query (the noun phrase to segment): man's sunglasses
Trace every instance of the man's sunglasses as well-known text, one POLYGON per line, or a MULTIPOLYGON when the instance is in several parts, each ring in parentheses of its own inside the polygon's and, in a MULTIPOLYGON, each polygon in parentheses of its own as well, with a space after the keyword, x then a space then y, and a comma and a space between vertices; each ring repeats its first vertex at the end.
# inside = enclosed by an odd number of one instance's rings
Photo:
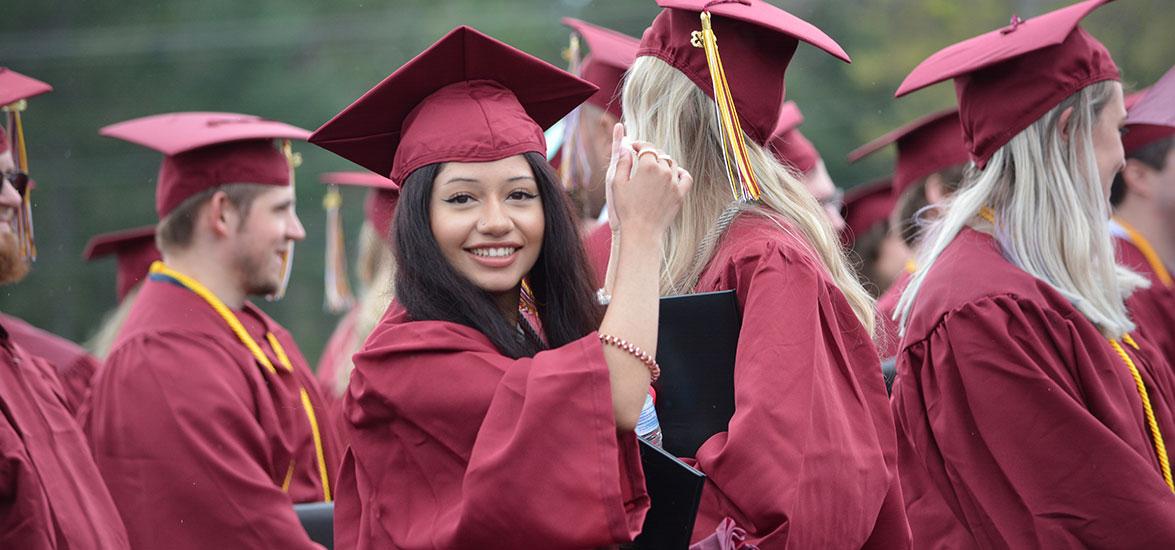
POLYGON ((19 171, 9 171, 2 174, 3 181, 11 183, 14 188, 21 197, 24 197, 30 182, 29 174, 19 171))

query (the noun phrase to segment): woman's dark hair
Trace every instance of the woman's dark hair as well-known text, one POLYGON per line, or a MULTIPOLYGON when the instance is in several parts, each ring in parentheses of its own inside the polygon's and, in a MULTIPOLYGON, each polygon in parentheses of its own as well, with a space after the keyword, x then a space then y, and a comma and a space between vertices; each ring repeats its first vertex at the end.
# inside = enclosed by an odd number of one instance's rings
MULTIPOLYGON (((397 267, 395 298, 412 319, 448 321, 471 327, 486 335, 501 353, 512 358, 530 357, 547 346, 531 331, 521 332, 504 317, 493 297, 456 271, 444 257, 431 230, 430 202, 435 179, 441 164, 431 164, 413 171, 403 182, 392 228, 397 267)), ((537 182, 544 212, 544 233, 542 246, 535 264, 527 276, 548 346, 558 347, 584 336, 599 326, 601 311, 595 301, 586 257, 569 201, 550 165, 542 155, 533 152, 524 154, 537 182)))

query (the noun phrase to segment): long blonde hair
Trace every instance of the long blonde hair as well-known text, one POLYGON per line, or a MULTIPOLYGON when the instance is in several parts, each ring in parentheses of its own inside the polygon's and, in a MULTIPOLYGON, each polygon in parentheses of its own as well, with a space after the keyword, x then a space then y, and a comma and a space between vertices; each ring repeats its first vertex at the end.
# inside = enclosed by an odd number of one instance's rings
POLYGON ((622 99, 624 124, 631 138, 650 142, 675 159, 692 174, 695 183, 674 223, 666 234, 661 287, 663 295, 691 292, 712 256, 723 231, 734 216, 744 213, 762 216, 773 221, 785 232, 798 231, 797 237, 807 244, 844 295, 861 323, 872 333, 874 328, 874 302, 853 273, 837 238, 822 209, 796 176, 766 149, 747 138, 748 152, 762 191, 761 204, 734 203, 724 162, 717 117, 712 100, 688 78, 661 60, 653 57, 640 57, 626 75, 622 99))
POLYGON ((983 207, 990 207, 995 215, 994 234, 1005 257, 1016 267, 1054 287, 1108 338, 1117 338, 1134 328, 1124 304, 1124 297, 1148 283, 1143 277, 1116 264, 1108 222, 1111 209, 1102 186, 1093 149, 1092 131, 1102 110, 1113 97, 1118 83, 1109 81, 1092 84, 1070 96, 994 153, 983 172, 969 166, 962 189, 946 201, 943 214, 929 225, 917 260, 918 269, 898 302, 897 313, 904 334, 906 322, 927 275, 944 250, 983 207), (1070 138, 1065 139, 1060 128, 1061 113, 1072 107, 1068 124, 1070 138))

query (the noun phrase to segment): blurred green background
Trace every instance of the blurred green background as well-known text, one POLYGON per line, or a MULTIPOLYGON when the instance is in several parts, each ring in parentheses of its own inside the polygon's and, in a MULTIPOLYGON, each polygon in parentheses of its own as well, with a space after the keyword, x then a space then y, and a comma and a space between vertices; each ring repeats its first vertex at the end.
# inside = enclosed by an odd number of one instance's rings
MULTIPOLYGON (((80 256, 86 240, 95 233, 154 223, 153 185, 160 158, 157 153, 96 135, 100 126, 143 115, 180 110, 215 110, 255 114, 314 129, 451 28, 466 23, 558 65, 568 36, 558 19, 573 16, 638 37, 658 10, 652 0, 398 0, 394 1, 232 0, 170 1, 98 0, 81 2, 8 1, 0 21, 0 64, 53 84, 55 92, 32 99, 25 115, 32 176, 37 180, 35 215, 40 257, 29 277, 19 284, 0 287, 0 310, 77 341, 88 338, 115 302, 113 260, 84 264, 80 256)), ((1026 18, 1072 2, 1043 0, 793 0, 776 4, 826 30, 854 57, 851 65, 841 63, 813 48, 801 46, 788 73, 788 97, 798 102, 807 117, 802 129, 822 152, 831 173, 843 188, 886 174, 892 160, 890 151, 852 166, 843 161, 846 152, 904 122, 954 103, 953 87, 943 84, 895 102, 891 95, 904 76, 925 56, 955 41, 1005 25, 1014 12, 1026 18)), ((315 362, 337 319, 322 310, 323 221, 318 173, 357 167, 303 143, 305 162, 299 171, 298 208, 309 237, 298 246, 292 285, 284 301, 260 305, 292 331, 310 362, 315 362)), ((1107 45, 1122 69, 1128 88, 1149 85, 1175 63, 1175 14, 1170 0, 1134 0, 1111 3, 1088 17, 1084 26, 1107 45)), ((351 246, 361 219, 362 193, 345 193, 345 221, 351 246)))

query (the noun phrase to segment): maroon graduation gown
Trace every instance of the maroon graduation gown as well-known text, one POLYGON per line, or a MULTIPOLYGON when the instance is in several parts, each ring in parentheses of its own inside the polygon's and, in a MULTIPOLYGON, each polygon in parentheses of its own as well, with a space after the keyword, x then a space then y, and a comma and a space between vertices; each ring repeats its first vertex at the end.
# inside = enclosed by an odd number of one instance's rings
MULTIPOLYGON (((929 274, 916 301, 897 362, 898 372, 892 400, 897 424, 903 488, 916 548, 1175 548, 1175 496, 1163 481, 1134 378, 1107 339, 1058 292, 1004 260, 993 237, 967 228, 948 246, 929 274)), ((1140 350, 1121 344, 1139 368, 1169 450, 1175 429, 1172 413, 1173 378, 1147 341, 1136 336, 1140 350)))
POLYGON ((470 327, 441 321, 411 321, 395 302, 357 355, 344 408, 352 442, 340 473, 335 519, 336 549, 589 548, 630 540, 639 532, 648 504, 636 440, 632 433, 618 434, 614 421, 608 368, 596 333, 534 357, 515 360, 501 355, 485 336, 470 327))
POLYGON ((325 345, 315 371, 315 376, 320 388, 324 403, 334 419, 336 433, 342 450, 349 444, 342 420, 342 404, 347 384, 340 384, 339 371, 345 368, 351 352, 351 343, 355 335, 359 310, 353 307, 340 320, 325 345))
POLYGON ((605 222, 595 228, 584 237, 584 244, 587 254, 588 261, 592 271, 593 278, 597 287, 604 287, 609 258, 611 253, 612 237, 610 225, 605 222))
POLYGON ((743 214, 730 226, 694 290, 701 292, 735 289, 743 317, 735 365, 735 412, 728 431, 714 435, 699 448, 695 463, 708 477, 694 532, 695 541, 712 534, 724 517, 731 517, 760 548, 906 548, 910 542, 898 478, 894 429, 876 349, 844 297, 806 244, 760 215, 743 214))
POLYGON ((1140 249, 1128 239, 1115 236, 1116 252, 1118 262, 1147 277, 1151 283, 1150 288, 1136 290, 1127 300, 1127 305, 1132 318, 1138 326, 1141 333, 1155 344, 1169 366, 1175 367, 1175 287, 1165 285, 1140 249))
POLYGON ((99 362, 78 344, 34 326, 18 318, 0 313, 0 320, 8 331, 11 339, 32 355, 43 359, 54 367, 60 381, 69 409, 76 414, 89 390, 99 362))
POLYGON ((33 356, 11 340, 6 321, 0 323, 0 548, 17 550, 84 549, 100 550, 129 548, 126 531, 71 411, 67 408, 65 396, 53 368, 41 358, 33 356))
POLYGON ((259 363, 214 309, 195 293, 172 282, 147 279, 95 383, 84 419, 98 465, 125 522, 134 548, 203 549, 319 548, 310 541, 294 514, 291 503, 321 501, 323 494, 310 425, 301 401, 299 387, 305 387, 318 417, 329 472, 336 472, 339 452, 330 420, 309 367, 288 333, 250 303, 235 313, 278 370, 276 376, 259 363), (264 335, 267 329, 277 337, 295 369, 286 372, 264 335), (288 493, 282 488, 289 475, 288 493))

